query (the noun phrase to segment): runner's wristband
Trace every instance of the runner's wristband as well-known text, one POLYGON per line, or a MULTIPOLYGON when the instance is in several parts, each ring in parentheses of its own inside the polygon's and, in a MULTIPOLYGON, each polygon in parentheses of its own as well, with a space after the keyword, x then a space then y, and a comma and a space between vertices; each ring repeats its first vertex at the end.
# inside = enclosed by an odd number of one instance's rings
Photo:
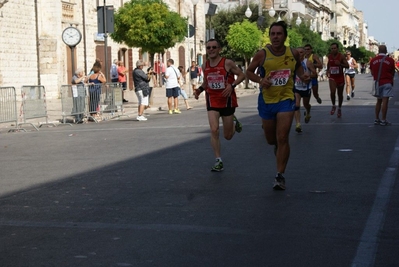
POLYGON ((204 91, 204 89, 201 85, 200 87, 197 88, 202 92, 204 91))
POLYGON ((231 84, 232 89, 236 89, 235 88, 237 85, 233 83, 234 84, 231 84))

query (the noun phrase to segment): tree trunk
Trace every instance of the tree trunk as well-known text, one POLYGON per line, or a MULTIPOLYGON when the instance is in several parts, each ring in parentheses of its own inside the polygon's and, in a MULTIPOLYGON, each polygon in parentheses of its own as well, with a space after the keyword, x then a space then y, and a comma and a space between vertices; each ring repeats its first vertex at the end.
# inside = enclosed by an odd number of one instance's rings
MULTIPOLYGON (((249 84, 249 80, 247 76, 245 74, 245 89, 249 89, 248 84, 249 84)), ((248 67, 248 60, 246 56, 244 56, 245 64, 245 66, 244 75, 248 67)))

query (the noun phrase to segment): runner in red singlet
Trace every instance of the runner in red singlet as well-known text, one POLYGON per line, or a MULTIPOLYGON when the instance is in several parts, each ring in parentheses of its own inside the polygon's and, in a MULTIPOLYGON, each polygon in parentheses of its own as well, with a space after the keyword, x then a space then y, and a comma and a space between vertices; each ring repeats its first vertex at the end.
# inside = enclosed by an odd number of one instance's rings
POLYGON ((238 107, 236 94, 234 88, 245 79, 245 74, 236 65, 232 60, 224 58, 220 56, 221 46, 219 42, 214 39, 209 39, 206 48, 208 58, 203 67, 203 72, 204 76, 202 85, 194 91, 196 100, 204 89, 206 93, 206 102, 208 114, 208 119, 211 131, 211 144, 216 158, 216 162, 210 171, 223 171, 223 163, 221 157, 221 146, 219 138, 219 123, 220 117, 222 118, 224 138, 229 141, 234 135, 235 131, 241 132, 242 128, 241 124, 234 115, 236 106, 238 107), (238 76, 235 80, 234 75, 238 76))
POLYGON ((341 109, 343 101, 343 93, 345 82, 343 68, 349 68, 348 63, 344 55, 338 52, 338 43, 332 43, 330 47, 330 53, 328 56, 327 71, 327 75, 329 79, 330 95, 331 100, 332 104, 332 109, 330 113, 332 116, 336 110, 336 104, 335 106, 336 98, 336 91, 338 95, 338 109, 337 116, 339 119, 342 115, 341 109))

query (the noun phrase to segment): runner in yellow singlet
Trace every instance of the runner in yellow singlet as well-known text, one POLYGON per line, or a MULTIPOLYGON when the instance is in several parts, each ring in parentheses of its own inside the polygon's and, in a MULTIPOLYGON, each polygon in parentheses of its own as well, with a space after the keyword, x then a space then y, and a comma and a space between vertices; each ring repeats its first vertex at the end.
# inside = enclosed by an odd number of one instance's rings
POLYGON ((275 151, 277 166, 277 172, 274 183, 273 189, 278 190, 285 190, 285 179, 283 175, 288 161, 290 152, 289 139, 289 135, 294 116, 295 104, 293 88, 294 86, 294 72, 303 81, 307 83, 310 81, 310 76, 304 72, 298 51, 284 45, 287 37, 287 24, 283 21, 274 22, 270 27, 269 34, 271 45, 267 45, 264 49, 258 51, 254 56, 246 72, 248 78, 253 81, 260 84, 260 92, 258 100, 258 108, 259 114, 262 119, 262 125, 266 139, 268 144, 275 146, 275 151))

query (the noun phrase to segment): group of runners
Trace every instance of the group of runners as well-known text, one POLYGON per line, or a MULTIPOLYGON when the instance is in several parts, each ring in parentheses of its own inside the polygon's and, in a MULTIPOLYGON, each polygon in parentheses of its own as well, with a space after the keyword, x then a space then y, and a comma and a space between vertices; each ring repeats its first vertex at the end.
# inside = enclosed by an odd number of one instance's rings
MULTIPOLYGON (((220 42, 214 39, 207 40, 206 49, 208 58, 203 67, 204 78, 202 83, 194 92, 196 99, 204 90, 211 134, 211 145, 213 149, 216 161, 211 170, 221 172, 224 168, 221 153, 219 134, 219 122, 222 117, 224 139, 230 140, 236 132, 241 132, 243 126, 234 115, 236 107, 238 107, 237 98, 234 88, 246 78, 260 85, 260 91, 258 99, 258 113, 262 120, 262 126, 267 143, 273 146, 276 162, 277 172, 274 179, 273 190, 286 190, 284 174, 290 154, 289 135, 293 119, 296 120, 296 131, 301 133, 300 116, 300 103, 302 98, 305 111, 305 123, 309 122, 311 107, 309 101, 312 91, 317 103, 323 103, 318 93, 318 77, 316 69, 322 69, 323 65, 319 58, 312 52, 312 47, 309 43, 302 48, 293 49, 284 45, 287 37, 287 24, 283 21, 273 22, 269 29, 270 44, 256 53, 248 67, 245 74, 232 60, 221 57, 220 53, 222 49, 220 42)), ((343 90, 347 78, 347 100, 354 96, 354 75, 357 64, 348 51, 345 56, 339 52, 339 47, 337 43, 333 43, 330 47, 327 66, 327 75, 329 79, 330 95, 332 106, 330 114, 334 115, 337 111, 337 117, 341 119, 342 113, 341 108, 343 100, 343 90), (336 94, 338 98, 338 111, 336 105, 336 94)), ((373 74, 374 68, 371 68, 373 74)))

